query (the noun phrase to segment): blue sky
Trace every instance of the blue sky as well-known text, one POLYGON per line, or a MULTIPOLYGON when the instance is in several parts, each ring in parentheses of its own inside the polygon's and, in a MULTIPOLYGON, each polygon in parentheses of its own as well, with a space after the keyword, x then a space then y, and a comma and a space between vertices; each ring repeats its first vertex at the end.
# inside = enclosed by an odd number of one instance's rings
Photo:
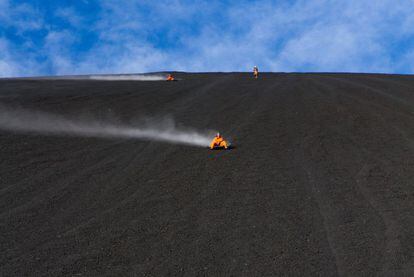
POLYGON ((167 0, 163 1, 143 0, 84 0, 70 1, 34 0, 30 1, 0 0, 0 76, 20 76, 107 73, 132 73, 168 70, 193 71, 250 71, 255 64, 263 71, 308 72, 359 72, 414 73, 414 0, 393 1, 389 0, 310 0, 250 1, 246 0, 230 1, 167 0))

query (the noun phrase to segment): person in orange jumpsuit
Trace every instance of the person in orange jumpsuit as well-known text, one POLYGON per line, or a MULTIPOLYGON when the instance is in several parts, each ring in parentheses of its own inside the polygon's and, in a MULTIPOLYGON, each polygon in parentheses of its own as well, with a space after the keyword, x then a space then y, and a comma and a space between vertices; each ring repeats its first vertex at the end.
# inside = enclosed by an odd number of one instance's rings
POLYGON ((221 133, 217 133, 213 140, 212 141, 210 145, 210 149, 214 149, 216 147, 224 147, 226 150, 228 147, 227 142, 226 142, 220 134, 221 133))
POLYGON ((256 66, 254 66, 253 71, 254 78, 257 79, 258 77, 259 72, 258 71, 258 67, 256 66))
POLYGON ((167 77, 167 81, 174 81, 174 78, 170 73, 167 77))

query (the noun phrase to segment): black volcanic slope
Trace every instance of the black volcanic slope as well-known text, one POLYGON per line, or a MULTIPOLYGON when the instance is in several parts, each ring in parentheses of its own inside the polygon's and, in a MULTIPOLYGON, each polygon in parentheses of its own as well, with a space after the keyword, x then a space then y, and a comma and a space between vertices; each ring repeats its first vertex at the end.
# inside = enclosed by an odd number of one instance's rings
POLYGON ((0 246, 0 276, 168 276, 203 276, 348 275, 414 276, 414 76, 338 74, 262 74, 260 80, 253 80, 249 74, 179 74, 180 82, 155 82, 64 80, 0 80, 0 104, 65 114, 94 114, 104 118, 113 115, 123 119, 172 115, 180 125, 204 130, 213 128, 232 138, 236 148, 230 151, 211 151, 201 148, 135 140, 58 137, 0 132, 0 246))

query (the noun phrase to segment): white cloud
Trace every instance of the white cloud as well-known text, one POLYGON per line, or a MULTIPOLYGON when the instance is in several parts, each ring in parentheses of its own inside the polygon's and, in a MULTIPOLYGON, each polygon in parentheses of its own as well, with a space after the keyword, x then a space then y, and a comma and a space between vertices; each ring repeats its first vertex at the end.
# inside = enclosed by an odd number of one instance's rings
POLYGON ((39 74, 39 72, 42 72, 42 65, 38 63, 33 59, 31 55, 22 55, 14 51, 14 45, 4 38, 0 38, 0 77, 5 77, 28 76, 34 76, 39 74))
POLYGON ((13 60, 9 53, 9 49, 8 42, 4 39, 0 39, 0 77, 8 77, 15 76, 19 73, 18 66, 13 60))
POLYGON ((63 20, 64 20, 73 26, 79 28, 84 26, 84 20, 83 16, 79 15, 79 14, 74 8, 70 7, 63 7, 65 8, 60 8, 56 10, 55 15, 63 20))
POLYGON ((162 52, 155 49, 150 46, 137 43, 128 43, 123 45, 121 53, 119 48, 108 45, 97 46, 85 56, 83 60, 79 64, 75 72, 79 74, 100 73, 121 73, 125 72, 129 73, 154 71, 156 69, 160 71, 168 69, 168 60, 166 55, 162 52))
POLYGON ((298 68, 304 68, 305 70, 322 71, 348 71, 355 72, 375 70, 376 71, 381 71, 389 69, 389 61, 380 44, 374 40, 366 39, 363 34, 351 30, 346 26, 338 25, 340 26, 314 26, 314 28, 305 32, 296 38, 289 40, 278 57, 278 68, 284 68, 288 71, 298 68), (366 64, 369 62, 374 64, 366 64))
POLYGON ((38 11, 29 4, 25 3, 21 4, 16 4, 12 1, 6 0, 0 0, 0 24, 4 27, 10 27, 15 28, 18 33, 33 30, 37 30, 42 28, 44 23, 42 17, 38 11))
POLYGON ((71 48, 74 43, 77 39, 75 35, 68 31, 50 31, 46 36, 43 48, 44 55, 47 56, 54 74, 60 75, 64 75, 73 74, 74 70, 76 67, 71 54, 71 48))
POLYGON ((0 58, 0 77, 10 77, 15 76, 19 73, 18 72, 15 65, 10 63, 10 62, 6 60, 1 60, 0 58))

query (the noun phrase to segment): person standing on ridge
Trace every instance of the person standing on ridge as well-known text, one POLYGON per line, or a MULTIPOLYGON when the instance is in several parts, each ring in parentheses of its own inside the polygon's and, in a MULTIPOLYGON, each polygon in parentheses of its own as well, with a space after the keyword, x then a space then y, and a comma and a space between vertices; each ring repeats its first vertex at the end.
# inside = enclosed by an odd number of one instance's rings
POLYGON ((255 65, 253 69, 253 74, 255 79, 258 79, 258 73, 259 75, 258 69, 257 65, 256 67, 255 65))

